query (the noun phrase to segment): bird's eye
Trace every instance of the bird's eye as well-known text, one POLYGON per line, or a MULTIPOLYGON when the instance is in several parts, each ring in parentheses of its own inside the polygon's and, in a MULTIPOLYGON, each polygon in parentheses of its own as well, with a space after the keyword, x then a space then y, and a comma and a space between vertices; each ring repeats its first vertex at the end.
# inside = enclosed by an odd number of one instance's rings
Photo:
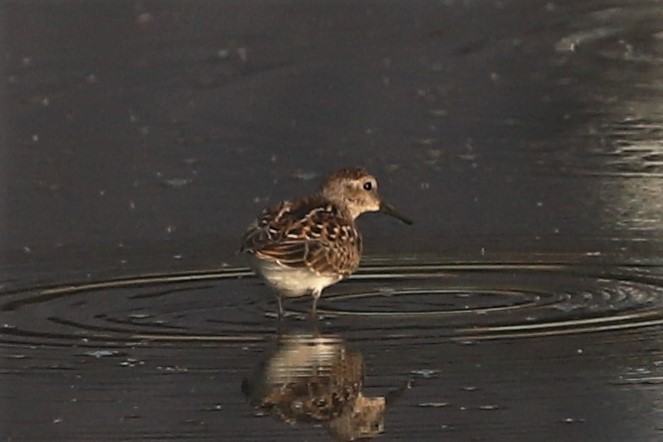
POLYGON ((372 188, 373 187, 371 182, 370 181, 363 183, 363 188, 368 191, 370 191, 372 188))

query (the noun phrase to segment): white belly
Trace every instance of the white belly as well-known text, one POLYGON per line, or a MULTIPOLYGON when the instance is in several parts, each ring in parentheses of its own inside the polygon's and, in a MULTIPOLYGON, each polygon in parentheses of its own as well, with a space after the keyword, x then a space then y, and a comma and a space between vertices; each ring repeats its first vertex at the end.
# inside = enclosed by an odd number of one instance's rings
POLYGON ((305 268, 288 268, 273 262, 263 261, 253 258, 251 261, 255 271, 264 279, 267 284, 273 288, 283 296, 290 297, 296 297, 301 296, 315 292, 320 292, 326 287, 339 281, 343 277, 339 276, 333 276, 319 275, 305 268))

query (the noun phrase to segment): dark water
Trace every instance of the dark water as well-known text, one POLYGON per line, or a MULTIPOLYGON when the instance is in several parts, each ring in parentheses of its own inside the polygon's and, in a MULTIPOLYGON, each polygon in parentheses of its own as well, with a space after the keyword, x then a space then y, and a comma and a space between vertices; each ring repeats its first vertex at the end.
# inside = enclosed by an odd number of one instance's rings
POLYGON ((376 436, 381 440, 551 440, 652 441, 663 440, 663 192, 663 82, 663 9, 654 1, 450 1, 438 2, 180 2, 114 1, 4 2, 0 5, 2 46, 0 185, 0 439, 5 440, 326 440, 376 436), (234 254, 242 231, 263 206, 314 189, 321 174, 345 164, 367 166, 378 176, 384 196, 417 221, 411 228, 379 216, 361 217, 366 255, 359 273, 324 292, 317 327, 305 321, 308 299, 288 302, 289 319, 277 326, 274 298, 234 254))

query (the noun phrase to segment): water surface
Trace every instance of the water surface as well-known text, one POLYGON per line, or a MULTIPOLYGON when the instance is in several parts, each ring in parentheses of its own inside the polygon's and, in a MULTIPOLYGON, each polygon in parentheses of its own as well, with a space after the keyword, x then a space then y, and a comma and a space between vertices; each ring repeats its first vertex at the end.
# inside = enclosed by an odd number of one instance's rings
POLYGON ((0 237, 0 435, 6 440, 346 440, 362 435, 387 440, 658 440, 663 438, 663 293, 661 197, 663 147, 660 140, 663 19, 658 2, 482 1, 412 2, 120 2, 62 1, 54 2, 5 2, 2 6, 1 232, 0 237), (264 205, 315 189, 319 177, 335 166, 368 166, 378 177, 383 195, 417 221, 411 228, 375 214, 360 218, 366 257, 358 274, 324 292, 317 327, 305 321, 308 299, 288 302, 289 318, 279 327, 271 294, 236 255, 239 236, 264 205))

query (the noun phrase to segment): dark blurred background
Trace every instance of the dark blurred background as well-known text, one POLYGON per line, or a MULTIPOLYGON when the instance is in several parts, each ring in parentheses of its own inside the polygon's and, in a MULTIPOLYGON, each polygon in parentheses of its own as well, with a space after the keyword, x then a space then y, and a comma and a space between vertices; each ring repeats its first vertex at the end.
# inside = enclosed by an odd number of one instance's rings
POLYGON ((579 242, 585 252, 618 252, 613 240, 622 240, 638 254, 651 258, 651 249, 628 239, 659 243, 661 227, 657 210, 661 177, 660 108, 661 11, 656 2, 443 1, 397 2, 289 2, 3 1, 2 103, 3 225, 1 243, 6 268, 20 262, 41 269, 82 264, 104 268, 111 264, 131 266, 179 255, 178 267, 233 261, 238 236, 262 206, 315 189, 320 175, 341 165, 367 166, 379 177, 385 196, 419 222, 406 236, 397 224, 373 217, 363 220, 369 255, 387 252, 444 255, 449 251, 477 252, 506 247, 577 252, 579 242))
MULTIPOLYGON (((238 389, 242 378, 260 358, 274 325, 256 309, 253 299, 268 300, 255 280, 228 280, 209 295, 147 303, 135 318, 134 292, 92 293, 78 301, 19 294, 18 289, 143 274, 209 270, 242 265, 235 252, 243 230, 265 205, 315 190, 322 175, 340 166, 366 166, 378 177, 384 197, 417 222, 411 229, 380 215, 367 215, 358 222, 365 237, 365 263, 558 263, 592 265, 591 284, 609 281, 607 292, 587 293, 546 278, 541 299, 569 291, 580 300, 616 297, 656 307, 659 283, 613 276, 609 266, 644 266, 655 275, 662 251, 663 107, 663 9, 659 1, 594 0, 250 1, 5 0, 0 2, 0 282, 4 304, 0 305, 3 353, 0 368, 7 376, 0 399, 8 441, 53 437, 68 440, 164 439, 168 434, 199 439, 237 438, 244 427, 253 439, 321 436, 315 429, 299 433, 253 418, 238 389), (185 332, 235 336, 241 344, 216 347, 174 341, 163 346, 131 340, 135 330, 117 332, 118 322, 130 327, 151 315, 177 322, 185 332), (218 404, 225 413, 215 421, 204 414, 218 404), (179 373, 179 366, 191 371, 174 381, 162 372, 179 373), (61 333, 62 316, 76 324, 61 333), (178 422, 182 408, 192 416, 178 422)), ((437 383, 411 393, 405 407, 392 416, 385 439, 438 439, 440 429, 458 429, 458 440, 660 440, 661 430, 661 334, 656 312, 645 311, 652 323, 624 324, 625 332, 504 341, 476 346, 445 342, 435 324, 400 331, 405 336, 429 333, 426 347, 398 340, 381 343, 389 327, 364 330, 354 321, 338 326, 363 348, 373 386, 393 387, 419 367, 443 373, 437 383), (463 412, 478 383, 477 404, 499 404, 500 411, 463 412), (409 422, 439 422, 440 415, 456 424, 411 429, 409 422), (645 386, 628 384, 640 369, 647 370, 645 386)), ((589 307, 582 312, 564 311, 569 322, 597 314, 589 307)), ((515 287, 521 282, 506 272, 515 287)))

